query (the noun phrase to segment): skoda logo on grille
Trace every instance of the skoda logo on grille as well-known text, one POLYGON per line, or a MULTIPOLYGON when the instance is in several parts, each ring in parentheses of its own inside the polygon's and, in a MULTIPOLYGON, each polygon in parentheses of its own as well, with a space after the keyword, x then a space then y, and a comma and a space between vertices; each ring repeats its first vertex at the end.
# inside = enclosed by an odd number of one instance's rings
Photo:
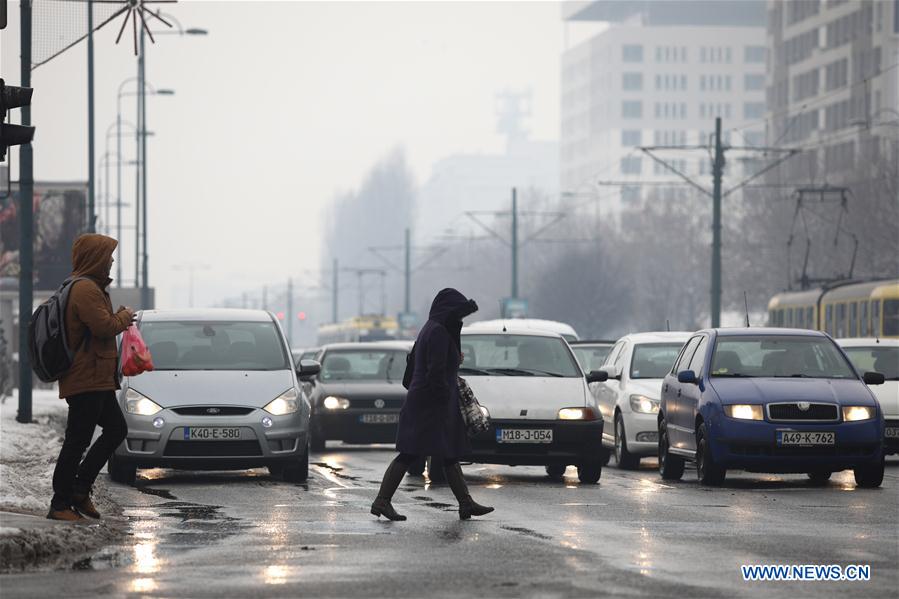
POLYGON ((206 409, 206 413, 211 415, 215 415, 220 413, 221 411, 219 408, 215 407, 210 407, 206 409))
POLYGON ((385 401, 382 399, 376 399, 374 402, 374 406, 379 409, 384 408, 385 406, 385 401))
POLYGON ((809 410, 810 406, 810 402, 798 402, 797 406, 798 406, 799 410, 804 412, 809 410))

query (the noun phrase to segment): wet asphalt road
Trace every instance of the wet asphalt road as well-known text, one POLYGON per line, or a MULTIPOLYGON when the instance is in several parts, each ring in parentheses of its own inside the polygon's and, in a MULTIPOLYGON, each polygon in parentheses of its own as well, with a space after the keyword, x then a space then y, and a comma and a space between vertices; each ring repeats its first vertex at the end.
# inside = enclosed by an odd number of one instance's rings
POLYGON ((663 484, 648 459, 637 473, 606 467, 599 485, 581 486, 571 468, 564 483, 549 482, 541 468, 473 465, 465 468, 474 497, 498 510, 479 521, 459 522, 450 489, 407 476, 394 502, 410 519, 405 523, 380 522, 367 513, 383 469, 393 454, 385 449, 353 448, 337 445, 314 457, 313 473, 306 485, 289 485, 271 478, 266 470, 202 473, 161 470, 143 471, 136 488, 112 485, 113 495, 124 508, 130 532, 125 542, 58 570, 0 577, 2 597, 164 596, 169 597, 388 597, 456 596, 699 597, 894 597, 899 584, 899 460, 890 459, 884 486, 878 490, 856 489, 850 472, 837 473, 826 487, 812 487, 803 476, 730 473, 725 488, 701 488, 689 470, 681 483, 663 484), (873 578, 868 582, 744 583, 740 564, 871 564, 873 578))

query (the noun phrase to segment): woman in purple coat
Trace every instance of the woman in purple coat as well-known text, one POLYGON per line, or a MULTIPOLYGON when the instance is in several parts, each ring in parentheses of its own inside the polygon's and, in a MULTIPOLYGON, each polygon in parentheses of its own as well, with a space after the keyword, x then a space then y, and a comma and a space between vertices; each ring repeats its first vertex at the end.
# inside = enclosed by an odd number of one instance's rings
POLYGON ((463 318, 477 311, 477 304, 454 289, 448 288, 440 291, 433 301, 427 323, 422 327, 413 350, 413 370, 406 400, 400 414, 396 447, 399 454, 387 468, 377 497, 371 507, 371 513, 377 516, 383 515, 391 520, 406 520, 405 516, 396 512, 392 506, 391 499, 410 465, 420 457, 431 456, 432 463, 442 459, 448 482, 459 504, 460 520, 489 513, 494 509, 472 501, 458 461, 471 450, 460 409, 457 379, 461 358, 460 334, 463 318))

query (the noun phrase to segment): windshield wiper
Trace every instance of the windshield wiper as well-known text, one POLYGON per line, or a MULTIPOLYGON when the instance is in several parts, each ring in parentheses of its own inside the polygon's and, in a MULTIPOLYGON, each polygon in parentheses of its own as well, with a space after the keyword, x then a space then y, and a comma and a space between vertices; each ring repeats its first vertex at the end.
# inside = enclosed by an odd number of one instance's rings
POLYGON ((538 369, 532 369, 520 369, 522 370, 531 371, 529 372, 537 373, 541 375, 555 377, 563 377, 564 375, 558 373, 540 370, 538 369))
POLYGON ((711 377, 719 377, 740 378, 754 378, 754 375, 750 375, 741 373, 719 373, 717 374, 712 374, 711 377))
POLYGON ((478 375, 483 375, 488 376, 491 374, 485 370, 471 367, 459 367, 459 373, 473 374, 478 375))
POLYGON ((385 374, 386 380, 388 383, 392 382, 392 381, 390 377, 390 373, 394 360, 395 356, 391 355, 388 361, 385 374))
POLYGON ((794 373, 796 374, 784 375, 774 375, 773 379, 774 378, 815 378, 808 375, 799 373, 794 373))
POLYGON ((531 372, 517 368, 490 368, 486 369, 489 373, 497 373, 509 376, 533 376, 535 375, 531 372))

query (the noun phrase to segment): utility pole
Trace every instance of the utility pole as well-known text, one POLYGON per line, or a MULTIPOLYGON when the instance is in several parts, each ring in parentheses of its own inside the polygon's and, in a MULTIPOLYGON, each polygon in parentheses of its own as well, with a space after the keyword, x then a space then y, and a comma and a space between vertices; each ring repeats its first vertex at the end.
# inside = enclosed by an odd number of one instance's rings
POLYGON ((137 80, 138 89, 136 97, 135 140, 136 145, 135 150, 135 223, 134 234, 135 238, 134 257, 135 274, 134 283, 135 290, 140 286, 140 275, 141 271, 140 258, 141 214, 142 201, 141 196, 141 165, 143 158, 141 151, 141 140, 143 128, 141 106, 146 97, 142 94, 145 84, 143 66, 143 51, 138 56, 137 67, 138 65, 137 80))
POLYGON ((95 173, 95 144, 94 99, 94 50, 93 27, 93 0, 87 0, 87 20, 88 32, 87 36, 88 96, 88 167, 89 171, 88 184, 88 233, 96 233, 96 196, 95 173))
POLYGON ((405 253, 404 276, 404 313, 409 314, 411 310, 411 239, 410 230, 407 226, 405 230, 405 253))
POLYGON ((516 299, 518 296, 518 222, 517 197, 516 188, 512 187, 512 194, 511 243, 511 298, 516 299))
POLYGON ((723 170, 725 162, 723 149, 721 141, 721 118, 716 116, 715 125, 715 149, 713 163, 713 193, 712 246, 711 273, 711 327, 716 328, 720 326, 721 299, 721 211, 723 170))
MULTIPOLYGON (((20 146, 19 201, 18 209, 20 246, 19 259, 20 264, 19 291, 19 361, 18 409, 16 419, 19 423, 28 423, 32 421, 32 370, 30 361, 29 332, 30 319, 33 303, 33 198, 34 194, 33 167, 33 149, 30 141, 20 146)), ((20 4, 21 87, 31 88, 32 40, 32 0, 23 0, 20 4)), ((31 126, 31 112, 30 105, 22 106, 21 119, 22 125, 31 126)))
POLYGON ((142 174, 141 178, 142 192, 141 217, 143 230, 142 241, 142 266, 141 303, 143 309, 151 309, 150 303, 148 277, 148 252, 147 248, 148 240, 147 185, 147 156, 146 141, 147 135, 146 112, 145 50, 145 28, 141 28, 140 39, 140 52, 139 56, 140 66, 140 87, 139 91, 141 99, 141 168, 142 174))
POLYGON ((713 187, 711 191, 688 176, 673 165, 658 157, 653 152, 661 150, 672 150, 709 151, 708 145, 684 146, 646 146, 638 148, 653 160, 681 178, 688 184, 712 199, 713 207, 711 274, 710 299, 710 319, 712 328, 720 326, 721 299, 722 294, 721 273, 721 209, 723 199, 801 151, 794 148, 760 147, 751 146, 747 147, 724 146, 721 137, 721 118, 716 116, 713 164, 713 187), (723 189, 723 173, 725 162, 725 153, 729 150, 739 150, 753 152, 781 154, 778 158, 771 161, 766 166, 725 191, 723 189))
POLYGON ((333 261, 332 284, 332 323, 338 323, 338 281, 339 277, 338 260, 336 257, 333 261))
POLYGON ((286 316, 288 324, 288 328, 287 335, 289 344, 292 345, 293 339, 293 323, 296 316, 294 313, 294 296, 293 279, 288 277, 287 288, 287 312, 286 316))

